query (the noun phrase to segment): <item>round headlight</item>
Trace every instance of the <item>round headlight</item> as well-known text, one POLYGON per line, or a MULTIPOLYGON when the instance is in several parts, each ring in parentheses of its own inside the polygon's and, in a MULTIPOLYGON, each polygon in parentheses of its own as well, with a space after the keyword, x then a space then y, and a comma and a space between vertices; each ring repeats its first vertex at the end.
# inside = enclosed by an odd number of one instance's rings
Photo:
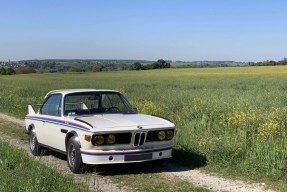
POLYGON ((114 144, 116 140, 116 139, 115 135, 110 134, 110 136, 109 134, 106 138, 106 143, 109 144, 114 144))
POLYGON ((159 131, 158 134, 158 139, 161 141, 165 139, 166 135, 164 131, 159 131))
POLYGON ((174 132, 172 130, 168 130, 166 133, 166 138, 167 140, 171 140, 174 136, 174 132))
POLYGON ((97 135, 93 137, 92 141, 94 145, 102 145, 103 144, 105 140, 103 136, 101 135, 97 135))

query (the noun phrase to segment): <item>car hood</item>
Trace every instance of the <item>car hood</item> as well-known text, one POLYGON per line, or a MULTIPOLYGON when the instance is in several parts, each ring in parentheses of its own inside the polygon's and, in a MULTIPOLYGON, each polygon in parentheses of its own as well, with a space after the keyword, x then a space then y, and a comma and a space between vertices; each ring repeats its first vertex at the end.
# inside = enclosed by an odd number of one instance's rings
POLYGON ((109 128, 136 128, 136 129, 140 128, 145 129, 153 127, 153 128, 166 127, 174 127, 175 125, 169 121, 165 120, 165 119, 149 115, 139 114, 100 114, 102 115, 85 116, 75 118, 75 120, 91 125, 95 130, 109 128))

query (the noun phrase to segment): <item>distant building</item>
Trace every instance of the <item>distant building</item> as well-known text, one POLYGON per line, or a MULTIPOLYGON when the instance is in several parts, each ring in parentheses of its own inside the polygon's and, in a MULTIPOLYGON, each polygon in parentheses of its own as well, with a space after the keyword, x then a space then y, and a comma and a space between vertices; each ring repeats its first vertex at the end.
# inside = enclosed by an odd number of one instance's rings
POLYGON ((8 60, 10 61, 0 61, 0 67, 11 67, 15 68, 20 67, 25 67, 26 65, 24 62, 20 61, 12 61, 8 60))

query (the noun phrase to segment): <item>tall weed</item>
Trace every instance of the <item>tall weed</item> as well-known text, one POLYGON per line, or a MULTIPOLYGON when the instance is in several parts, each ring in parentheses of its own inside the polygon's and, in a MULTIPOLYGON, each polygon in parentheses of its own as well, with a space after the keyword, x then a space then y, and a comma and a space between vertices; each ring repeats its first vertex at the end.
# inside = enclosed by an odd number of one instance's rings
POLYGON ((41 103, 45 94, 49 91, 55 89, 80 88, 115 89, 123 92, 135 107, 142 113, 161 115, 173 121, 177 126, 177 134, 174 141, 175 150, 183 150, 188 153, 197 153, 206 157, 210 165, 226 167, 231 169, 236 166, 240 166, 245 172, 254 174, 261 172, 267 175, 273 174, 278 175, 282 178, 286 175, 287 166, 286 162, 287 146, 286 130, 287 100, 286 94, 287 72, 287 66, 274 66, 272 67, 249 67, 198 69, 172 69, 168 70, 109 72, 78 74, 40 74, 5 76, 0 76, 0 103, 0 111, 14 115, 22 118, 27 112, 27 105, 31 103, 41 103))

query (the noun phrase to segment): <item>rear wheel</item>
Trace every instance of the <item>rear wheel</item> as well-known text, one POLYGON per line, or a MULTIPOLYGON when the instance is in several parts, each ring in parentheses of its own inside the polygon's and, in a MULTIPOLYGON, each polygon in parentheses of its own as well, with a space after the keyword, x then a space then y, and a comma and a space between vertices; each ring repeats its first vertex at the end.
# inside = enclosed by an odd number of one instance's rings
POLYGON ((87 165, 82 162, 82 160, 80 152, 80 147, 78 143, 75 138, 77 137, 71 137, 69 141, 68 140, 67 151, 67 159, 68 165, 71 171, 74 173, 78 174, 86 172, 87 168, 87 165))
POLYGON ((35 156, 40 156, 44 154, 44 150, 42 146, 39 145, 36 134, 35 128, 33 128, 30 130, 29 139, 29 146, 31 153, 35 156))

